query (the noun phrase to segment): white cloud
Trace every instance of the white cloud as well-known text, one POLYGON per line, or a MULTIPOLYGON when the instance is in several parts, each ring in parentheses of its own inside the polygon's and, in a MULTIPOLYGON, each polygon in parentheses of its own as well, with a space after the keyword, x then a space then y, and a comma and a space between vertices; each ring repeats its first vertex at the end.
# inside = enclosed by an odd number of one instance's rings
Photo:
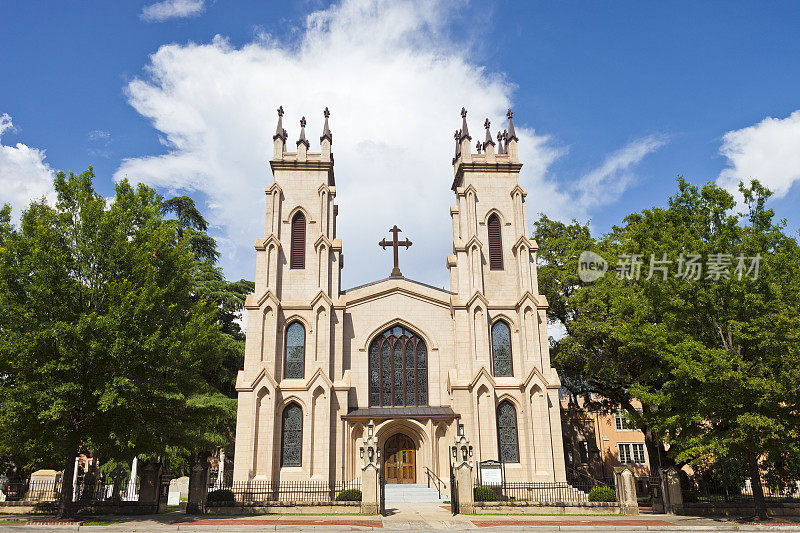
POLYGON ((732 191, 738 191, 738 183, 756 179, 773 191, 777 199, 785 196, 794 183, 800 181, 800 109, 783 119, 769 117, 754 125, 742 129, 730 131, 724 135, 720 153, 728 159, 728 167, 722 170, 717 180, 718 184, 732 191))
MULTIPOLYGON (((460 108, 466 106, 473 141, 484 139, 483 120, 488 115, 495 131, 504 127, 505 111, 511 105, 513 84, 469 60, 471 51, 442 37, 451 8, 435 2, 346 0, 342 4, 311 14, 297 33, 298 42, 281 43, 260 31, 253 42, 237 49, 219 35, 207 44, 164 45, 152 56, 144 77, 130 82, 126 90, 132 107, 150 120, 168 148, 167 153, 124 160, 115 175, 204 199, 207 218, 215 223, 223 253, 221 262, 229 277, 254 275, 253 239, 262 235, 265 204, 263 187, 273 182, 269 167, 278 104, 287 111, 284 120, 292 150, 298 135, 301 114, 308 119, 307 134, 317 152, 324 106, 330 107, 335 156, 339 231, 346 258, 342 284, 346 287, 387 276, 391 268, 391 254, 376 245, 396 223, 415 244, 402 254, 401 267, 406 276, 439 285, 446 284, 445 256, 451 252, 451 228, 453 131, 461 125, 460 108)), ((548 138, 525 126, 527 117, 516 115, 523 184, 529 191, 528 204, 532 219, 540 210, 561 218, 579 214, 569 194, 544 177, 548 167, 561 153, 548 138)), ((610 169, 608 180, 618 170, 610 169)))
POLYGON ((635 140, 608 156, 602 165, 586 174, 575 184, 574 189, 577 194, 577 205, 583 213, 587 213, 596 207, 612 203, 620 197, 630 185, 634 178, 632 170, 644 157, 662 147, 668 141, 664 135, 652 135, 635 140))
POLYGON ((140 17, 143 21, 150 22, 162 22, 169 19, 176 18, 184 18, 199 15, 205 9, 204 0, 161 0, 163 1, 143 7, 140 17))
POLYGON ((52 182, 54 177, 54 172, 45 161, 45 152, 18 142, 15 146, 2 144, 2 135, 7 131, 13 131, 14 127, 10 115, 3 113, 0 117, 0 192, 0 204, 9 203, 14 211, 14 216, 18 217, 31 201, 53 196, 52 182))

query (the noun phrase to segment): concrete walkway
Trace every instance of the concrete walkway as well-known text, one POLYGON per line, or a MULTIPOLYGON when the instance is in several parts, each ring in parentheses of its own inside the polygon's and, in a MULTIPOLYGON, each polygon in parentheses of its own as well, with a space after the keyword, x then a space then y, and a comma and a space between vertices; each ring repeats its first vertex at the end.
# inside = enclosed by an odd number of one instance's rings
MULTIPOLYGON (((377 517, 355 515, 323 516, 275 515, 247 516, 188 516, 179 512, 137 517, 98 517, 90 520, 119 520, 113 524, 100 526, 88 526, 78 523, 55 525, 55 520, 35 516, 28 522, 4 523, 4 518, 0 516, 0 531, 15 533, 29 531, 38 533, 77 530, 98 533, 119 533, 149 531, 164 532, 187 531, 205 532, 214 531, 246 532, 265 531, 445 531, 583 531, 595 533, 617 531, 800 531, 800 517, 788 517, 784 519, 774 519, 762 524, 726 518, 691 517, 649 514, 636 517, 612 516, 460 515, 452 516, 446 505, 431 503, 397 503, 387 507, 387 516, 377 517)), ((22 517, 6 517, 18 520, 22 517)))

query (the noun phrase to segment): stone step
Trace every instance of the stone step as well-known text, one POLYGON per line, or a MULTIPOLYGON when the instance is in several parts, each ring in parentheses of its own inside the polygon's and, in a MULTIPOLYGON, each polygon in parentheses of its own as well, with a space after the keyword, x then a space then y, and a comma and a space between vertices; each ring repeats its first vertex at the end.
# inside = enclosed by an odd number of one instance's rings
POLYGON ((441 499, 435 488, 429 488, 424 484, 385 484, 385 501, 389 503, 412 502, 410 503, 441 502, 449 498, 443 493, 441 499))

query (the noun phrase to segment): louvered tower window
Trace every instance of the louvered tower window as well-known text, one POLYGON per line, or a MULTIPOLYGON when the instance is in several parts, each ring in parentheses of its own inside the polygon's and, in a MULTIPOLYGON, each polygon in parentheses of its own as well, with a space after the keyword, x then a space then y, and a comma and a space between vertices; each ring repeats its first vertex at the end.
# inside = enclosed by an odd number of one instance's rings
POLYGON ((489 261, 491 270, 503 270, 503 258, 501 232, 501 223, 497 214, 492 214, 489 218, 487 223, 488 229, 489 251, 489 261))
POLYGON ((499 457, 501 462, 519 463, 519 458, 518 438, 517 429, 517 419, 514 406, 508 401, 502 401, 497 408, 497 422, 499 457))
POLYGON ((306 221, 302 212, 298 212, 292 219, 291 230, 291 237, 290 268, 295 269, 303 269, 305 265, 305 248, 306 226, 306 221))
POLYGON ((302 462, 302 430, 303 418, 302 409, 297 403, 291 403, 284 408, 282 416, 281 455, 281 466, 301 466, 302 462))

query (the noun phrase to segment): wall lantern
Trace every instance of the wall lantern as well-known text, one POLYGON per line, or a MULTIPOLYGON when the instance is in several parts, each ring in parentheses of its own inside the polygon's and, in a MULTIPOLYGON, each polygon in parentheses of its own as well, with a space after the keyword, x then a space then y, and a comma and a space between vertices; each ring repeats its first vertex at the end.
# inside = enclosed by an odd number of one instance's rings
POLYGON ((460 423, 457 426, 457 436, 462 437, 460 436, 464 436, 464 425, 460 423))
POLYGON ((452 457, 455 459, 457 459, 457 448, 456 446, 452 446, 452 457))
POLYGON ((462 457, 464 461, 467 461, 468 457, 468 451, 466 446, 462 446, 462 457))
POLYGON ((369 447, 368 450, 368 456, 369 462, 373 462, 374 460, 374 456, 375 452, 373 447, 369 447))
POLYGON ((473 455, 473 447, 471 444, 469 447, 469 457, 472 457, 473 455))
POLYGON ((374 427, 373 424, 368 424, 367 428, 368 430, 368 437, 372 437, 373 435, 373 431, 374 427))
POLYGON ((379 447, 377 450, 377 457, 379 461, 381 457, 381 450, 379 447))
POLYGON ((364 446, 360 447, 360 458, 363 459, 364 457, 364 446))

